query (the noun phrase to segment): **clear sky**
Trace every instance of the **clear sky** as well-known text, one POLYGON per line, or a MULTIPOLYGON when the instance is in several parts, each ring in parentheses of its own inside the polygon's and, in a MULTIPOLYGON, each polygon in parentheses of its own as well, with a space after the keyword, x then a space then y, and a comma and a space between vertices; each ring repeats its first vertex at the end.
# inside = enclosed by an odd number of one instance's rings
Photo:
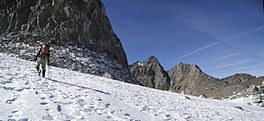
POLYGON ((110 20, 114 30, 117 35, 121 40, 127 55, 130 64, 136 61, 142 61, 153 55, 157 57, 166 70, 170 69, 180 62, 192 64, 197 64, 202 70, 210 75, 220 78, 228 76, 237 73, 249 73, 257 76, 264 75, 264 17, 262 4, 262 0, 102 0, 106 8, 107 14, 110 20))

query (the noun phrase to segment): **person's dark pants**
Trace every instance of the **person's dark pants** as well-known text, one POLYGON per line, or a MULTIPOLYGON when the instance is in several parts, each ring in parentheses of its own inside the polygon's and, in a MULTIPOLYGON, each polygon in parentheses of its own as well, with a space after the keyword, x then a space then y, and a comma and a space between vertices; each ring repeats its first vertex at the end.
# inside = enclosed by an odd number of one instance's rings
POLYGON ((40 64, 42 68, 42 76, 45 77, 46 68, 47 58, 49 58, 45 55, 43 55, 37 58, 37 63, 36 68, 39 73, 40 69, 40 64))

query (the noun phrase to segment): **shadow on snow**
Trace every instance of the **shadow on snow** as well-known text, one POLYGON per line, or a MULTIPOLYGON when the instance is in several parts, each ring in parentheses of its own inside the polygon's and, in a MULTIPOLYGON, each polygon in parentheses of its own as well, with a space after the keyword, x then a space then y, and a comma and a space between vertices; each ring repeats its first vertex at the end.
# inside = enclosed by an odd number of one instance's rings
POLYGON ((49 78, 45 78, 54 82, 55 82, 67 85, 76 87, 84 89, 87 89, 92 91, 97 92, 108 95, 110 95, 110 93, 95 89, 86 87, 84 86, 77 85, 69 83, 56 80, 49 78))

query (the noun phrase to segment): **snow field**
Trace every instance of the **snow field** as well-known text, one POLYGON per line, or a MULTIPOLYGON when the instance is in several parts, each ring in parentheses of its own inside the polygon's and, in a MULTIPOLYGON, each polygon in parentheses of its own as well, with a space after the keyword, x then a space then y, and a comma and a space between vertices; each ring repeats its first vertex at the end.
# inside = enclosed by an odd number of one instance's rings
POLYGON ((25 121, 30 120, 34 121, 49 120, 104 121, 176 121, 212 121, 223 121, 227 120, 242 121, 262 121, 264 118, 264 108, 254 106, 250 106, 244 103, 201 98, 143 87, 114 80, 96 76, 76 72, 65 69, 51 67, 50 72, 51 77, 44 78, 38 77, 35 68, 35 63, 11 57, 0 53, 0 120, 18 120, 25 121))

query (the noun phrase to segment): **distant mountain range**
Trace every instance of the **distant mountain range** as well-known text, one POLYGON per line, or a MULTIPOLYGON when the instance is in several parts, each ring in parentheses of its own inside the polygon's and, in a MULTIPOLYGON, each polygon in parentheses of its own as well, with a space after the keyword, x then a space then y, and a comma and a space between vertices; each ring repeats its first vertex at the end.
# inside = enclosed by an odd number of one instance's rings
POLYGON ((197 65, 193 64, 185 64, 181 63, 177 65, 168 71, 165 71, 161 65, 156 57, 153 56, 142 62, 137 62, 129 66, 130 70, 132 74, 141 85, 149 87, 163 90, 167 90, 175 92, 188 94, 198 96, 202 95, 206 97, 222 98, 226 98, 230 96, 234 93, 248 88, 252 85, 261 85, 262 81, 264 81, 264 77, 257 77, 247 74, 236 74, 226 78, 220 79, 211 76, 203 72, 197 65))

